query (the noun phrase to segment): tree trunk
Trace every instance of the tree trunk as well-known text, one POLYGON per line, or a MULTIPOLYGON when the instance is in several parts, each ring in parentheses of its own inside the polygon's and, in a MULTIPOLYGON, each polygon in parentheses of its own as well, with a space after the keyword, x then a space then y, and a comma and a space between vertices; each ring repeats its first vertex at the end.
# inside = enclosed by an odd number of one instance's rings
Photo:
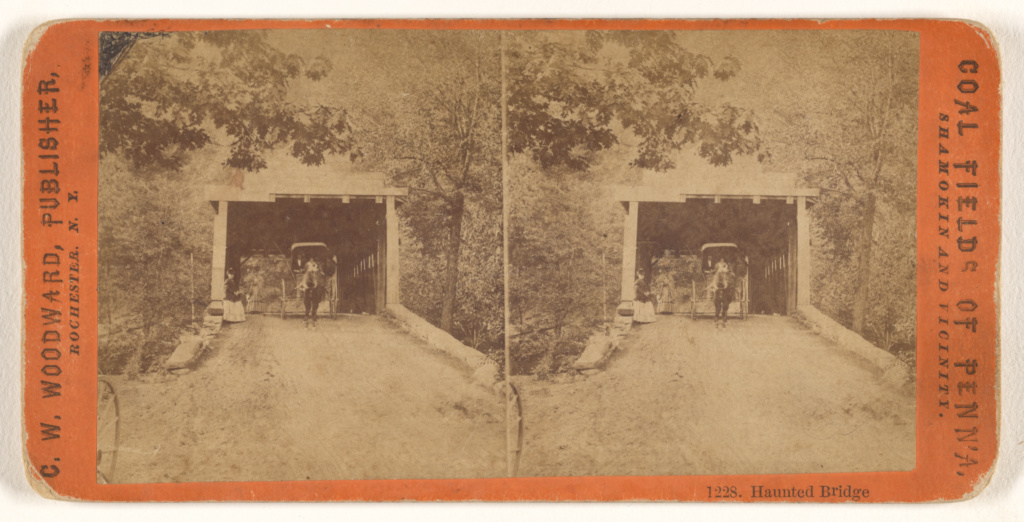
POLYGON ((449 227, 449 239, 446 251, 446 263, 442 296, 442 311, 440 329, 452 334, 454 312, 456 308, 457 287, 459 272, 459 260, 461 253, 462 240, 461 233, 464 210, 464 196, 457 192, 451 205, 451 223, 449 227))
POLYGON ((873 232, 876 210, 875 195, 869 191, 865 198, 863 219, 861 223, 857 245, 858 256, 857 277, 857 286, 854 297, 853 310, 853 319, 852 330, 863 336, 865 328, 866 316, 869 304, 869 289, 873 252, 873 232))

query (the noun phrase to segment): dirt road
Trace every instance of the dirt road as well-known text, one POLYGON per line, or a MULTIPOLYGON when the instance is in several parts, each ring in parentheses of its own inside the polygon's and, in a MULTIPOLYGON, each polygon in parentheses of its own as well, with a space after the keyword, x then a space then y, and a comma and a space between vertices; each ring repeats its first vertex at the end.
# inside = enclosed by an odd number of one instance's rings
POLYGON ((897 470, 911 470, 915 462, 915 412, 912 388, 894 389, 881 381, 880 371, 785 317, 754 316, 745 321, 730 321, 726 330, 716 330, 711 320, 692 321, 678 316, 659 316, 657 323, 635 327, 602 374, 553 382, 519 379, 525 426, 525 437, 520 476, 741 474, 897 470))
POLYGON ((504 409, 502 399, 473 383, 459 364, 374 316, 343 315, 334 320, 321 320, 317 330, 303 330, 300 320, 253 316, 244 324, 225 326, 196 370, 183 376, 151 375, 132 381, 117 381, 122 416, 121 447, 113 481, 121 483, 283 480, 486 477, 503 476, 505 470, 504 409))

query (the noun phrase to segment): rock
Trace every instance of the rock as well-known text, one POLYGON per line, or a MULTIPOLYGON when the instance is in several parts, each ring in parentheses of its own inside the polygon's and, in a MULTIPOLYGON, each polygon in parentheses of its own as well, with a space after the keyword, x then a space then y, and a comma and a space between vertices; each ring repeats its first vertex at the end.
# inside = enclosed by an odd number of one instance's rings
POLYGON ((164 365, 168 370, 175 370, 189 367, 196 361, 206 348, 207 344, 204 338, 197 335, 188 335, 181 338, 177 347, 170 357, 167 360, 164 365))
POLYGON ((633 313, 633 305, 631 301, 621 303, 617 308, 616 312, 619 317, 625 317, 631 320, 633 313))
POLYGON ((223 321, 223 317, 219 315, 210 315, 208 314, 204 316, 203 324, 201 328, 201 332, 208 335, 216 333, 220 330, 223 321))
POLYGON ((175 368, 177 369, 170 370, 170 373, 174 375, 179 376, 187 374, 191 372, 192 370, 188 368, 175 368))
POLYGON ((474 371, 471 377, 473 381, 487 388, 492 388, 498 380, 498 369, 496 365, 487 363, 482 365, 474 371))
POLYGON ((574 369, 583 370, 596 368, 603 364, 608 355, 613 351, 613 344, 612 340, 609 336, 602 334, 595 334, 589 341, 583 353, 572 365, 574 369))
POLYGON ((223 302, 219 300, 211 301, 206 310, 206 317, 219 317, 223 315, 224 310, 223 306, 223 302))
POLYGON ((603 370, 595 368, 593 369, 582 370, 580 373, 588 377, 591 377, 596 375, 602 372, 603 370))
POLYGON ((899 388, 911 383, 912 381, 910 368, 906 365, 898 361, 897 361, 884 371, 881 379, 892 387, 899 388))

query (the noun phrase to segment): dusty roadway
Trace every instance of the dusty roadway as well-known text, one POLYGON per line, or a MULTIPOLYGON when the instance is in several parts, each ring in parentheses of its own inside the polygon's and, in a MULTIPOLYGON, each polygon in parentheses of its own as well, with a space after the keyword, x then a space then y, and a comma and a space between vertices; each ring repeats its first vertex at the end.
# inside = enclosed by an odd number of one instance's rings
POLYGON ((117 383, 122 414, 121 447, 113 481, 131 483, 200 481, 482 477, 503 476, 505 469, 504 411, 502 399, 472 382, 458 363, 394 328, 377 316, 348 316, 321 320, 316 331, 304 330, 299 319, 251 316, 245 324, 225 326, 196 371, 183 376, 155 375, 117 383))
POLYGON ((519 472, 523 476, 750 474, 914 469, 915 458, 914 433, 915 419, 913 391, 908 386, 897 390, 882 383, 880 371, 784 317, 752 317, 746 321, 730 321, 726 330, 715 330, 711 320, 692 321, 679 316, 660 316, 655 323, 634 328, 602 374, 563 382, 543 382, 525 378, 517 381, 522 395, 525 426, 524 448, 519 472))

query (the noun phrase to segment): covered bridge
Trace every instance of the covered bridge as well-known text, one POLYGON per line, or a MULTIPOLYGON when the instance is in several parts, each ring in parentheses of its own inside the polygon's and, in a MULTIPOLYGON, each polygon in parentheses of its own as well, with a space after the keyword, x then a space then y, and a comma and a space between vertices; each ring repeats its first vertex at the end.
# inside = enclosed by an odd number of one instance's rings
POLYGON ((767 173, 755 170, 709 168, 699 172, 648 173, 640 184, 614 186, 613 195, 625 208, 620 314, 630 315, 635 296, 634 283, 639 268, 650 278, 652 259, 667 251, 695 254, 707 243, 734 243, 744 250, 749 258, 751 312, 792 314, 797 306, 810 304, 810 280, 811 266, 809 208, 819 196, 819 189, 800 187, 796 175, 781 173, 767 173))
POLYGON ((399 227, 396 208, 408 193, 406 188, 387 187, 382 173, 343 173, 303 167, 282 172, 269 171, 247 175, 237 172, 229 185, 206 185, 204 194, 215 210, 214 220, 211 286, 211 311, 222 309, 226 267, 238 269, 244 260, 255 254, 288 255, 291 244, 307 242, 325 243, 337 260, 338 283, 351 295, 345 296, 367 304, 363 311, 380 312, 386 305, 399 303, 399 227))

